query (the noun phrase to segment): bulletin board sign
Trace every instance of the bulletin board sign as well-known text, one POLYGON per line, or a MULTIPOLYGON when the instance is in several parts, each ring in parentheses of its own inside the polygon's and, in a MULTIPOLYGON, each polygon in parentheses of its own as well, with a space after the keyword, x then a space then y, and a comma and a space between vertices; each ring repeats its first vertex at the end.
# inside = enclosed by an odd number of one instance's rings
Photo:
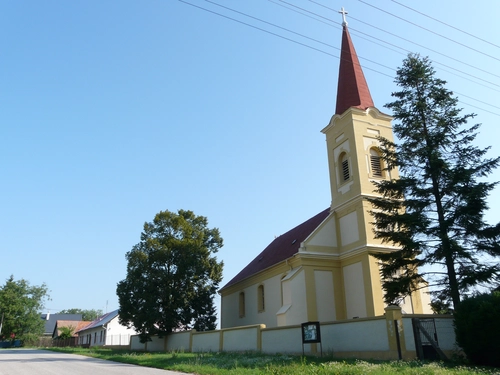
POLYGON ((305 322, 307 323, 302 323, 301 328, 302 326, 302 340, 303 344, 316 343, 320 343, 321 341, 320 324, 319 322, 305 322))

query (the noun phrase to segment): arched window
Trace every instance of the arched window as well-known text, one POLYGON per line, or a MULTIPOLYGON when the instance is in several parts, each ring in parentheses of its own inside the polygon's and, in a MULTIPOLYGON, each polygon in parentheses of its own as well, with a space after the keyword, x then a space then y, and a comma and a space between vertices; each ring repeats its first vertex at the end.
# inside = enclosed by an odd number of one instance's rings
POLYGON ((341 171, 341 181, 344 182, 349 180, 350 176, 349 163, 347 154, 345 152, 340 155, 339 160, 341 171))
POLYGON ((264 289, 264 287, 263 285, 259 285, 258 288, 258 312, 263 312, 265 309, 264 289))
POLYGON ((239 317, 241 318, 245 317, 245 296, 244 292, 240 292, 239 297, 239 317))
POLYGON ((372 176, 377 177, 383 177, 382 169, 382 165, 380 153, 376 149, 372 148, 371 150, 370 148, 370 158, 371 170, 372 176))

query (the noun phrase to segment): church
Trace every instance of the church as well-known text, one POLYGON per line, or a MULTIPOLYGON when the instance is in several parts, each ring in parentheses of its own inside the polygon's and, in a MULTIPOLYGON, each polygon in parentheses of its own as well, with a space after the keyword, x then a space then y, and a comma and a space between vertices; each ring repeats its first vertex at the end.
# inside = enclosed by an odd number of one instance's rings
MULTIPOLYGON (((377 252, 390 252, 397 249, 374 238, 368 197, 374 196, 373 182, 398 177, 398 171, 385 172, 380 155, 378 136, 393 140, 391 117, 375 107, 345 21, 345 12, 341 10, 344 18, 336 106, 336 110, 329 123, 322 131, 326 137, 327 152, 332 200, 330 206, 277 238, 271 243, 219 291, 221 298, 221 329, 264 323, 268 328, 301 324, 310 321, 330 322, 334 321, 379 316, 384 314, 383 290, 377 260, 369 254, 377 252)), ((406 298, 401 308, 406 313, 430 313, 430 297, 424 289, 406 298)))

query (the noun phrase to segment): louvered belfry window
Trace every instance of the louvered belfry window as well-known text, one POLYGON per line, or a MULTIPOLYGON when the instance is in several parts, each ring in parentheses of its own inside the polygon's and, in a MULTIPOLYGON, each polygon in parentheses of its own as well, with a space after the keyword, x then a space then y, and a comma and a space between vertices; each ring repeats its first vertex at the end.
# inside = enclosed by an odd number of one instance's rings
POLYGON ((341 162, 342 173, 343 181, 345 181, 349 180, 350 176, 349 165, 348 158, 346 153, 343 153, 340 158, 341 162))
POLYGON ((371 148, 370 153, 370 160, 372 175, 375 177, 383 177, 382 170, 381 159, 380 155, 377 150, 371 148))

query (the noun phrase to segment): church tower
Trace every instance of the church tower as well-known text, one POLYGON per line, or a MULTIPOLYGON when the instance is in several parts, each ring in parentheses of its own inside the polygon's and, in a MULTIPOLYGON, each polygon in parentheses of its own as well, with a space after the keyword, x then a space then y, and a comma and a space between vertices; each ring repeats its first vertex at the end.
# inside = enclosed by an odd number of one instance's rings
MULTIPOLYGON (((375 107, 365 78, 350 36, 345 18, 346 13, 342 7, 343 23, 342 42, 336 105, 336 110, 328 125, 322 131, 326 136, 332 201, 330 210, 336 224, 336 228, 345 299, 345 318, 384 315, 383 293, 377 260, 370 253, 395 251, 394 247, 389 246, 374 238, 373 227, 373 218, 370 213, 371 205, 366 199, 374 194, 374 182, 390 178, 398 178, 398 172, 394 170, 389 173, 385 171, 379 148, 378 136, 393 141, 391 117, 381 112, 375 107)), ((407 306, 407 310, 413 312, 422 312, 422 302, 419 294, 409 299, 412 306, 407 306)))

